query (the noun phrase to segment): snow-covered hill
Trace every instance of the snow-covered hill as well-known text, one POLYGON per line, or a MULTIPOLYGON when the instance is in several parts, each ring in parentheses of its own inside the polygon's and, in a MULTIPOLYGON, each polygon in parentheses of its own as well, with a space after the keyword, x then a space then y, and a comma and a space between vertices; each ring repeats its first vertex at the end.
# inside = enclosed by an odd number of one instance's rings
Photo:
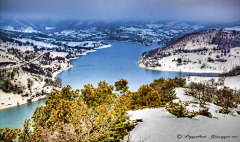
POLYGON ((240 65, 239 49, 240 39, 239 32, 233 31, 211 30, 210 30, 189 34, 183 37, 169 45, 161 49, 157 49, 143 53, 141 59, 138 64, 142 67, 147 69, 160 70, 172 71, 185 72, 212 73, 221 73, 229 71, 235 67, 240 65))

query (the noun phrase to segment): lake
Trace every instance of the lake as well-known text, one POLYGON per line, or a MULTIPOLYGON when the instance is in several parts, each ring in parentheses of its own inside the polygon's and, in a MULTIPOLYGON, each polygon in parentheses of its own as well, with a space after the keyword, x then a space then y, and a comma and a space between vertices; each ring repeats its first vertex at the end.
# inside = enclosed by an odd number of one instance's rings
MULTIPOLYGON (((136 91, 143 84, 147 84, 151 83, 155 79, 162 77, 166 78, 172 78, 176 76, 180 77, 181 76, 186 76, 190 74, 188 73, 173 72, 159 71, 147 70, 142 68, 138 66, 137 62, 139 61, 141 56, 143 52, 151 50, 159 47, 163 47, 163 46, 155 44, 150 47, 147 47, 140 45, 132 43, 114 42, 106 42, 113 46, 108 48, 99 49, 95 52, 91 52, 85 56, 80 56, 79 59, 70 61, 75 68, 65 71, 57 76, 62 79, 63 86, 70 85, 74 89, 81 89, 85 85, 89 83, 94 85, 94 87, 97 87, 99 81, 103 81, 104 80, 111 85, 114 85, 114 83, 122 78, 127 79, 129 84, 129 89, 132 91, 136 91)), ((195 74, 191 73, 191 75, 214 76, 218 76, 215 74, 195 74)))
MULTIPOLYGON (((82 89, 84 85, 89 83, 94 85, 94 87, 97 87, 99 81, 103 81, 104 80, 111 85, 114 85, 114 83, 122 78, 128 80, 129 89, 132 91, 136 91, 143 84, 149 84, 155 79, 162 77, 166 78, 172 78, 176 76, 186 76, 190 73, 171 72, 159 71, 147 70, 139 67, 137 63, 140 59, 139 57, 141 56, 143 52, 157 48, 163 46, 155 44, 150 47, 147 47, 140 45, 132 43, 114 42, 106 42, 113 46, 108 48, 99 49, 95 52, 91 52, 84 56, 80 56, 78 59, 69 61, 74 67, 58 75, 58 77, 62 79, 63 86, 70 85, 74 89, 82 89)), ((36 103, 35 103, 14 108, 0 112, 1 128, 8 127, 15 128, 22 128, 25 119, 30 119, 36 107, 44 104, 45 101, 41 101, 36 103)), ((217 74, 195 74, 191 73, 191 75, 213 76, 217 76, 217 74)))

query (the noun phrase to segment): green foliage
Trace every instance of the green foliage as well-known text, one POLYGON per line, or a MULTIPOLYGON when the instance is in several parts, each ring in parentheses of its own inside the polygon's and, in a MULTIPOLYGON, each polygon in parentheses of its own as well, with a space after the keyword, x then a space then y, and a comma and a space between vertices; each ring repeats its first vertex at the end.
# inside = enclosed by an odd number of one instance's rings
POLYGON ((160 84, 163 84, 165 81, 166 80, 162 77, 158 79, 156 79, 148 86, 152 86, 150 87, 154 88, 160 84))
POLYGON ((13 129, 15 130, 11 130, 10 127, 9 128, 5 128, 5 131, 2 127, 0 130, 0 141, 3 142, 8 142, 12 141, 12 140, 17 138, 21 132, 21 130, 16 128, 13 129))
POLYGON ((137 103, 141 106, 146 106, 146 101, 144 99, 145 95, 146 97, 148 93, 154 90, 152 89, 154 88, 150 87, 147 83, 147 85, 141 85, 139 89, 138 89, 136 93, 138 94, 138 96, 137 103))
POLYGON ((67 87, 63 87, 61 91, 57 91, 50 93, 49 97, 45 103, 46 106, 40 106, 36 108, 33 114, 32 118, 33 122, 42 127, 47 126, 47 128, 48 128, 52 127, 54 123, 58 122, 62 122, 66 123, 68 122, 66 118, 71 116, 70 112, 69 111, 71 108, 71 102, 73 99, 74 101, 76 97, 79 97, 79 91, 77 88, 75 91, 71 90, 72 88, 68 85, 67 87))
POLYGON ((179 87, 184 87, 186 84, 186 78, 183 78, 179 77, 181 78, 176 77, 173 79, 178 86, 179 87))
POLYGON ((126 79, 122 79, 120 80, 114 83, 116 84, 114 85, 116 89, 114 90, 117 91, 122 91, 119 93, 123 94, 127 92, 129 87, 127 86, 128 82, 126 79))
POLYGON ((166 110, 170 112, 172 114, 178 117, 187 117, 191 118, 197 116, 197 113, 195 112, 190 112, 186 109, 185 105, 180 102, 181 103, 175 103, 171 101, 166 107, 166 110))
POLYGON ((209 112, 209 108, 206 108, 202 110, 199 110, 199 112, 190 112, 186 109, 186 105, 187 107, 188 105, 182 103, 180 99, 180 102, 179 103, 175 103, 171 101, 166 107, 166 110, 170 112, 172 114, 178 117, 186 117, 190 118, 194 117, 198 115, 202 115, 212 118, 212 114, 209 112))
POLYGON ((175 77, 177 78, 165 80, 164 78, 155 79, 150 85, 143 85, 136 91, 138 92, 129 92, 127 96, 130 100, 130 109, 135 110, 133 109, 152 108, 152 107, 156 108, 164 106, 170 101, 176 98, 175 87, 177 87, 179 86, 176 82, 183 86, 185 85, 186 81, 187 80, 179 78, 175 77))
POLYGON ((201 115, 206 116, 212 118, 212 114, 209 112, 209 108, 205 108, 207 109, 200 110, 199 113, 201 115))
POLYGON ((154 90, 150 92, 149 91, 147 95, 142 98, 145 100, 146 104, 146 106, 151 107, 155 107, 161 105, 159 104, 160 102, 160 97, 157 91, 154 90))
POLYGON ((223 101, 223 106, 227 111, 228 107, 233 107, 233 100, 234 102, 233 98, 234 100, 233 90, 228 87, 224 87, 222 90, 222 93, 219 95, 224 98, 223 101))
POLYGON ((81 98, 86 102, 89 107, 98 106, 104 104, 110 105, 114 100, 117 96, 117 94, 113 93, 114 87, 111 85, 107 85, 109 84, 104 81, 100 81, 97 88, 93 87, 93 85, 92 84, 84 85, 84 89, 81 89, 81 94, 82 92, 81 98))
MULTIPOLYGON (((94 87, 90 84, 84 86, 85 88, 81 90, 81 96, 79 97, 79 90, 73 91, 70 86, 65 87, 60 91, 52 92, 46 102, 45 101, 46 106, 41 106, 37 107, 32 117, 34 130, 32 138, 39 141, 46 141, 46 135, 52 139, 57 140, 62 137, 68 137, 63 134, 65 133, 52 135, 57 132, 63 129, 61 123, 74 129, 74 133, 72 133, 71 138, 76 139, 76 138, 80 141, 102 141, 106 140, 111 137, 115 141, 122 139, 134 126, 123 122, 128 122, 129 118, 126 111, 130 109, 130 101, 126 95, 122 95, 122 97, 118 97, 117 93, 113 93, 114 87, 110 85, 104 81, 100 81, 97 88, 94 87)), ((120 87, 120 90, 127 87, 120 87)), ((124 93, 128 94, 129 91, 124 93)))
MULTIPOLYGON (((203 107, 203 104, 207 101, 215 104, 216 105, 223 107, 224 108, 218 111, 221 113, 228 114, 230 111, 227 109, 235 107, 239 104, 240 97, 239 96, 240 93, 231 89, 230 88, 225 86, 221 89, 218 89, 212 85, 210 85, 206 83, 197 83, 191 82, 189 86, 190 88, 184 90, 186 95, 190 95, 196 97, 200 102, 200 106, 203 107)), ((209 116, 211 115, 206 115, 209 116)))
POLYGON ((30 121, 32 121, 30 119, 26 119, 24 123, 24 127, 19 137, 20 141, 26 142, 24 141, 30 141, 31 139, 32 132, 30 130, 31 125, 30 121))
POLYGON ((219 113, 228 114, 231 112, 227 109, 223 109, 225 108, 221 109, 220 108, 219 113))
MULTIPOLYGON (((150 85, 143 85, 135 92, 130 92, 127 85, 128 81, 124 79, 120 79, 119 81, 115 82, 114 86, 110 85, 104 81, 100 81, 97 88, 90 84, 84 86, 84 89, 78 90, 72 90, 71 86, 63 87, 61 91, 51 92, 44 106, 37 107, 34 112, 32 118, 32 124, 29 119, 25 121, 23 131, 19 135, 20 141, 37 141, 41 142, 50 141, 61 141, 61 139, 72 141, 121 141, 125 135, 134 128, 134 124, 129 119, 127 112, 128 110, 135 109, 158 107, 165 106, 167 102, 176 98, 175 87, 185 85, 184 80, 178 78, 166 80, 163 78, 154 80, 150 85), (121 96, 112 92, 114 91, 120 91, 121 96), (29 131, 31 126, 33 127, 33 131, 29 131)), ((183 115, 181 112, 182 107, 178 112, 179 117, 183 115)))
POLYGON ((165 82, 163 88, 161 88, 165 90, 164 91, 166 95, 165 95, 168 99, 168 101, 170 101, 176 98, 175 89, 174 91, 175 87, 179 86, 174 82, 176 81, 173 80, 169 80, 165 82))

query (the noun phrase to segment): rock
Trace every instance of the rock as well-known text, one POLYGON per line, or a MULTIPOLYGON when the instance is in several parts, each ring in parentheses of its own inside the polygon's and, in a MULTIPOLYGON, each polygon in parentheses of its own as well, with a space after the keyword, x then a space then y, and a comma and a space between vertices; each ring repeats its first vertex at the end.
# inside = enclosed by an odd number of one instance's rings
POLYGON ((216 119, 220 119, 218 117, 214 116, 211 118, 216 119))
POLYGON ((143 120, 141 119, 136 119, 137 122, 143 122, 143 120))
POLYGON ((122 142, 129 142, 131 140, 129 138, 130 134, 126 135, 123 139, 122 142))
POLYGON ((236 111, 236 110, 230 113, 232 116, 237 116, 238 114, 236 111))

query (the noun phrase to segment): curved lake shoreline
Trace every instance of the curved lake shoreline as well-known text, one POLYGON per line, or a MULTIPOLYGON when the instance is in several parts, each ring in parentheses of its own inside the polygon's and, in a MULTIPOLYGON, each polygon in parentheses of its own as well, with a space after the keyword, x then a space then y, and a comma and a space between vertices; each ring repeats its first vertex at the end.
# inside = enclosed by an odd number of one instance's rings
POLYGON ((184 73, 195 74, 193 73, 204 74, 215 74, 219 75, 220 73, 206 72, 192 72, 188 71, 190 72, 186 71, 180 71, 170 70, 156 69, 148 67, 144 67, 139 65, 139 67, 140 67, 147 70, 159 71, 172 72, 178 72, 182 73, 180 72, 184 73))
POLYGON ((22 106, 31 104, 43 101, 47 100, 48 97, 37 101, 35 101, 30 103, 22 104, 20 105, 7 108, 0 109, 2 110, 0 111, 4 111, 18 107, 21 107, 22 106))
MULTIPOLYGON (((69 61, 74 67, 59 74, 56 76, 62 79, 62 86, 70 85, 74 90, 83 88, 83 86, 89 83, 96 87, 99 81, 103 81, 104 80, 111 85, 114 85, 114 81, 115 82, 122 78, 128 80, 128 86, 131 91, 135 91, 142 85, 151 83, 155 79, 163 77, 167 79, 168 78, 172 78, 176 76, 186 76, 190 74, 188 73, 173 72, 161 71, 147 70, 140 67, 138 65, 139 58, 143 52, 160 47, 160 45, 154 45, 147 47, 140 45, 132 43, 116 42, 106 42, 112 45, 112 46, 108 48, 104 48, 100 49, 95 52, 88 53, 87 56, 79 56, 79 58, 69 61)), ((0 113, 1 119, 1 128, 7 127, 16 128, 22 128, 25 119, 30 119, 36 107, 43 105, 46 100, 42 101, 5 110, 0 113)), ((203 74, 191 73, 191 75, 198 76, 198 75, 205 76, 217 76, 217 74, 203 74)))

